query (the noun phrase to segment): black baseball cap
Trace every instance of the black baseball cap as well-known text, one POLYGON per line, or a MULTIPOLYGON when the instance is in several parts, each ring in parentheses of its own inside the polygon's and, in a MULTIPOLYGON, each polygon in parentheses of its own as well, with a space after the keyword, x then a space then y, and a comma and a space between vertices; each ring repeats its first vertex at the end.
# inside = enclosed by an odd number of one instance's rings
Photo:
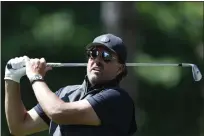
POLYGON ((88 50, 96 46, 104 46, 108 48, 110 50, 116 53, 119 59, 119 62, 123 64, 125 64, 127 57, 127 50, 125 45, 124 44, 123 40, 119 37, 116 36, 112 34, 105 34, 101 35, 95 38, 92 43, 88 44, 86 48, 88 50))

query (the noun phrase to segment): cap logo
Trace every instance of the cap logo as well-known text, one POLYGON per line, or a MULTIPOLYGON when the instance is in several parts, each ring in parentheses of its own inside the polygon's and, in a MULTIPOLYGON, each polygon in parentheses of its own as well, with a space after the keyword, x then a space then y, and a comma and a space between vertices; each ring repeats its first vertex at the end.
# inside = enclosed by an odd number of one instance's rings
POLYGON ((106 43, 110 41, 110 39, 106 36, 105 36, 101 38, 101 42, 102 42, 106 43))

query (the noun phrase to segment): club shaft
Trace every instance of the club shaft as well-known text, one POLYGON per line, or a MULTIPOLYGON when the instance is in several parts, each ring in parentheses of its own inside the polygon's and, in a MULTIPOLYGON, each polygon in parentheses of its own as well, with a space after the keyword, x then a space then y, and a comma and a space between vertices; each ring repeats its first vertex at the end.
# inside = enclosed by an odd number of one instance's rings
MULTIPOLYGON (((154 67, 163 66, 173 66, 177 67, 175 66, 187 67, 191 67, 192 64, 188 63, 176 63, 178 64, 174 63, 175 64, 171 63, 126 63, 126 66, 130 67, 133 66, 131 67, 140 66, 156 66, 154 67)), ((55 67, 83 67, 87 66, 87 63, 47 63, 48 66, 55 67)))
MULTIPOLYGON (((195 64, 185 63, 126 63, 127 68, 128 67, 143 66, 151 67, 152 66, 158 67, 161 66, 166 66, 181 67, 192 67, 192 71, 193 77, 195 81, 200 81, 202 77, 201 73, 195 64)), ((47 63, 47 66, 56 67, 83 67, 87 66, 87 63, 47 63)), ((11 64, 7 64, 7 68, 9 69, 13 69, 11 64)))

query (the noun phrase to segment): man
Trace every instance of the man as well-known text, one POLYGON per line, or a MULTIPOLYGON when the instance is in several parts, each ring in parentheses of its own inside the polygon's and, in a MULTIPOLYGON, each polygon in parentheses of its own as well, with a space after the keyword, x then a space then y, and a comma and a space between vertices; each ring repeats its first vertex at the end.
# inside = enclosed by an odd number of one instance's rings
POLYGON ((120 38, 111 34, 107 34, 96 37, 92 43, 88 45, 86 49, 88 58, 87 73, 84 82, 80 85, 75 85, 63 87, 54 93, 52 92, 43 79, 47 71, 52 69, 46 65, 46 62, 44 58, 38 59, 29 59, 27 56, 11 59, 8 63, 12 65, 13 69, 8 69, 6 66, 5 75, 5 106, 6 116, 10 132, 14 135, 27 135, 49 129, 49 135, 56 136, 128 136, 133 134, 137 130, 135 119, 133 102, 127 92, 120 88, 119 84, 123 77, 128 73, 125 65, 127 53, 126 52, 126 48, 120 38), (26 74, 31 83, 35 95, 39 103, 32 110, 27 111, 21 100, 20 93, 20 78, 26 74))

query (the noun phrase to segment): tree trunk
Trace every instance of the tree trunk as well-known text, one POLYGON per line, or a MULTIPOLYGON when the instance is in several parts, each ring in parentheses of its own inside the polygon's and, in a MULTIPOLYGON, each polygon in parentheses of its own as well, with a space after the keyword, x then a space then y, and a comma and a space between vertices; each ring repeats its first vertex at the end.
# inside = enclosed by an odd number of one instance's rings
MULTIPOLYGON (((136 28, 135 23, 136 25, 135 16, 135 11, 134 6, 135 2, 102 2, 101 5, 101 17, 103 25, 103 32, 106 33, 111 33, 116 35, 122 38, 127 47, 128 54, 127 61, 128 62, 134 62, 134 60, 136 52, 136 28)), ((136 106, 137 90, 137 81, 135 73, 133 68, 129 66, 128 71, 128 75, 121 83, 121 87, 125 89, 130 95, 133 99, 136 106)), ((136 121, 138 117, 137 114, 137 109, 136 111, 136 121)))
MULTIPOLYGON (((127 47, 128 54, 127 61, 128 62, 133 62, 136 52, 136 32, 134 8, 134 2, 102 2, 101 7, 101 14, 103 25, 104 34, 105 33, 112 33, 122 38, 127 47)), ((128 76, 122 82, 121 86, 125 88, 130 94, 133 98, 135 101, 137 89, 137 82, 135 74, 132 67, 128 67, 128 76)))

